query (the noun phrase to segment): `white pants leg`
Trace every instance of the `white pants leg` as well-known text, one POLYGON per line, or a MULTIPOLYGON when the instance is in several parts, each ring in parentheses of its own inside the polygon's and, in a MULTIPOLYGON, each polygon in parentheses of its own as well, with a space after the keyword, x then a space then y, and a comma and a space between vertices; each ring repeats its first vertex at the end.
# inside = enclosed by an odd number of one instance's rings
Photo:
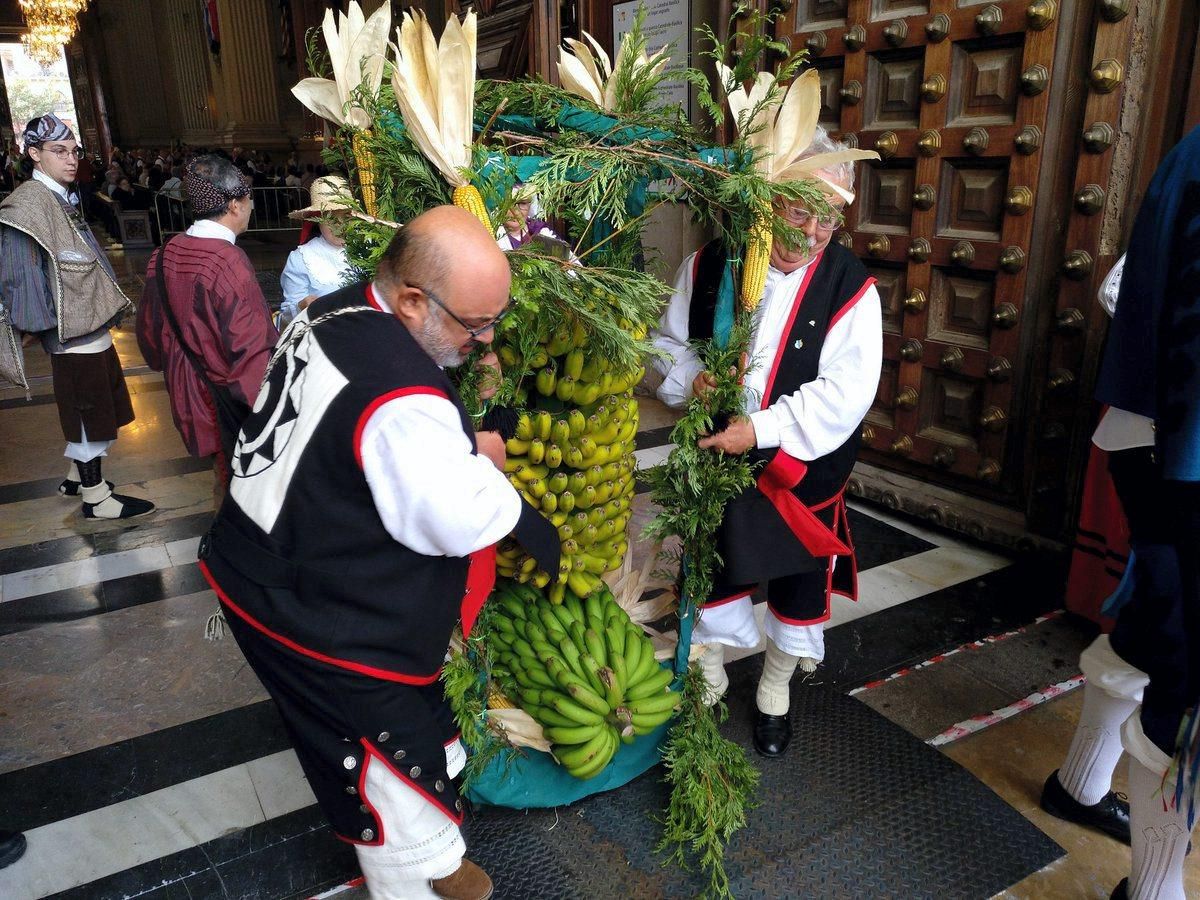
POLYGON ((749 593, 715 606, 707 607, 702 612, 692 634, 692 642, 708 644, 717 643, 732 647, 756 648, 761 640, 761 633, 754 615, 753 604, 749 593))
POLYGON ((80 462, 87 462, 97 457, 104 457, 115 441, 111 440, 103 441, 88 441, 86 431, 81 422, 81 442, 67 442, 64 457, 80 462))

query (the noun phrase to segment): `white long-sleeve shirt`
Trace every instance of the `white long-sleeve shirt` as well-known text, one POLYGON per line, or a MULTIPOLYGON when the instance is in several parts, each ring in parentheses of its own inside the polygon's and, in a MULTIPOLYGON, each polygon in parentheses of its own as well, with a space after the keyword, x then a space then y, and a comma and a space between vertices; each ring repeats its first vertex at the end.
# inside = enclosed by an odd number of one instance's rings
MULTIPOLYGON (((474 454, 457 410, 448 399, 430 394, 412 394, 384 402, 366 422, 360 444, 363 469, 376 508, 387 531, 393 538, 416 552, 433 556, 464 556, 494 544, 513 531, 521 511, 520 497, 505 477, 487 457, 474 454)), ((374 292, 379 304, 387 304, 380 292, 374 292)))
MULTIPOLYGON (((1093 443, 1102 450, 1111 452, 1155 445, 1153 419, 1115 407, 1110 407, 1102 418, 1092 438, 1093 443)), ((1115 316, 1125 260, 1124 253, 1106 276, 1098 293, 1099 302, 1110 317, 1115 316)))
MULTIPOLYGON (((860 425, 876 394, 882 363, 882 318, 880 297, 872 284, 859 301, 831 328, 822 345, 817 378, 762 409, 762 395, 799 288, 808 269, 808 265, 788 274, 769 267, 763 299, 756 311, 750 349, 751 367, 744 379, 746 401, 759 449, 780 448, 793 457, 807 461, 821 458, 841 446, 860 425)), ((664 377, 657 396, 668 405, 680 409, 692 396, 692 382, 704 367, 687 341, 695 253, 684 260, 676 275, 673 293, 654 338, 654 346, 670 354, 670 360, 655 360, 655 366, 664 377)))

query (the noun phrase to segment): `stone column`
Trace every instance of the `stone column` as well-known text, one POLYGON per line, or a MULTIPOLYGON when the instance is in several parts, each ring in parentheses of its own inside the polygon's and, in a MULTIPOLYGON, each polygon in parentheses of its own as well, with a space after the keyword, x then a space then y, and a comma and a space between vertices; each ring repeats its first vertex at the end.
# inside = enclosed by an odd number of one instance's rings
POLYGON ((274 30, 279 26, 268 0, 218 0, 219 22, 221 45, 221 67, 227 95, 222 124, 225 140, 231 144, 261 147, 287 147, 289 142, 281 126, 275 68, 276 44, 274 30))
POLYGON ((208 58, 209 52, 204 36, 199 5, 191 0, 165 0, 162 10, 167 20, 166 28, 170 49, 170 60, 179 106, 178 119, 182 126, 181 139, 190 144, 207 144, 213 141, 216 122, 208 58))

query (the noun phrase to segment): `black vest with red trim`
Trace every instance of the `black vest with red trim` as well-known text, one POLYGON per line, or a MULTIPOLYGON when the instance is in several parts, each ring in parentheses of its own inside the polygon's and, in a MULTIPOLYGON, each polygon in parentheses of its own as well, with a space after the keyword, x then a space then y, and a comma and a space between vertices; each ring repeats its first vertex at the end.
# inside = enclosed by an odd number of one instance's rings
MULTIPOLYGON (((776 359, 769 361, 770 368, 762 409, 818 378, 821 352, 829 330, 859 300, 872 281, 857 256, 833 242, 815 260, 796 297, 786 333, 780 340, 776 359)), ((827 566, 827 557, 815 558, 802 544, 767 497, 754 486, 727 505, 719 539, 719 551, 724 562, 723 580, 730 584, 750 584, 827 566)), ((862 437, 858 426, 840 447, 823 457, 807 462, 807 472, 791 492, 830 528, 840 525, 834 503, 840 496, 854 466, 862 437)), ((726 252, 719 240, 702 247, 695 261, 689 321, 689 338, 706 339, 713 335, 716 300, 726 252)), ((767 463, 780 451, 753 449, 747 456, 754 462, 767 463)))
POLYGON ((231 490, 207 538, 203 563, 225 607, 263 635, 313 659, 376 678, 411 684, 429 684, 436 680, 469 584, 485 597, 491 585, 475 584, 487 575, 485 565, 472 566, 469 558, 423 555, 397 542, 387 531, 377 511, 361 465, 360 440, 369 417, 385 401, 408 394, 429 394, 447 398, 458 411, 464 433, 475 447, 472 425, 447 377, 392 314, 365 307, 364 285, 352 286, 315 302, 284 336, 255 408, 244 426, 234 453, 231 490), (309 329, 301 327, 331 312, 337 313, 309 329))

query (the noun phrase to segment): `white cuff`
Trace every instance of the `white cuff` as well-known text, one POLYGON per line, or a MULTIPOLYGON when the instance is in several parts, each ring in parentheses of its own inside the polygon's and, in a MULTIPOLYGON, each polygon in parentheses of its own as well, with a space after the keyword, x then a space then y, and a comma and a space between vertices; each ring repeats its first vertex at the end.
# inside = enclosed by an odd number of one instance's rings
POLYGON ((1108 635, 1101 635, 1081 653, 1080 668, 1090 684, 1115 698, 1141 703, 1144 688, 1149 684, 1149 678, 1145 673, 1129 664, 1112 649, 1108 635))
POLYGON ((693 632, 692 644, 722 644, 730 647, 745 648, 756 648, 761 641, 761 633, 755 616, 753 602, 748 594, 737 599, 703 610, 693 632))
POLYGON ((749 417, 755 433, 757 448, 762 449, 776 448, 780 446, 780 429, 773 409, 768 408, 751 413, 749 417))
POLYGON ((1139 707, 1125 722, 1121 729, 1122 744, 1127 753, 1148 770, 1157 776, 1165 775, 1172 763, 1172 759, 1146 736, 1142 727, 1139 707))

